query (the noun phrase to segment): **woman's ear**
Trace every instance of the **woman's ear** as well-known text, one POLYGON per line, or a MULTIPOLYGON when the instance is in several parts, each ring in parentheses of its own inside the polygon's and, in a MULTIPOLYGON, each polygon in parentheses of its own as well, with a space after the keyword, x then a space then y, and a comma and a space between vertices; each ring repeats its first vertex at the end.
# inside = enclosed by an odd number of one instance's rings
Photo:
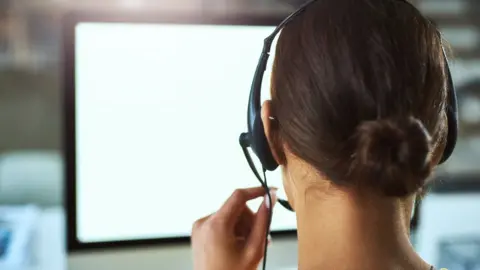
POLYGON ((278 125, 276 122, 277 120, 273 114, 271 103, 271 100, 266 100, 262 106, 261 112, 261 116, 263 124, 266 137, 274 159, 280 165, 284 165, 285 160, 283 152, 283 148, 278 138, 278 125))

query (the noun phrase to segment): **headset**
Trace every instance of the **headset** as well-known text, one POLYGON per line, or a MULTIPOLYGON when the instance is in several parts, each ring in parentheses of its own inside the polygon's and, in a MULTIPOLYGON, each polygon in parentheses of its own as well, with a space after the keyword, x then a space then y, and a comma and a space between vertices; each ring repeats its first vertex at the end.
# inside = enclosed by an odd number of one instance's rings
MULTIPOLYGON (((264 39, 264 43, 260 58, 256 68, 251 86, 248 103, 247 116, 248 132, 240 134, 239 142, 250 168, 267 192, 267 196, 272 206, 272 201, 267 183, 266 175, 266 171, 273 171, 279 166, 273 157, 270 147, 267 140, 261 115, 261 88, 264 75, 269 57, 272 44, 275 38, 282 29, 290 22, 305 10, 308 6, 318 0, 309 0, 283 20, 268 37, 264 39), (248 151, 249 146, 262 164, 263 180, 255 166, 253 161, 248 151)), ((445 72, 447 79, 446 83, 447 91, 447 99, 446 110, 448 130, 446 147, 445 148, 439 165, 448 160, 455 148, 457 140, 458 127, 457 96, 444 47, 443 49, 443 55, 445 62, 445 72)), ((292 207, 286 200, 278 199, 277 201, 288 210, 293 211, 292 207)), ((267 241, 265 241, 265 251, 263 263, 263 270, 266 267, 267 241)), ((272 213, 270 210, 270 218, 268 225, 266 237, 268 237, 272 213)), ((395 0, 404 2, 411 5, 407 0, 395 0)))

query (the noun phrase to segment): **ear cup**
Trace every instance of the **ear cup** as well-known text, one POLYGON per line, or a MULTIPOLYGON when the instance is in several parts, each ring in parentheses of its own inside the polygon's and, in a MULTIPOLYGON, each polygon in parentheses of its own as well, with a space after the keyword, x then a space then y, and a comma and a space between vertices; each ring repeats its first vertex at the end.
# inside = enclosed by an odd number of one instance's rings
POLYGON ((446 61, 446 68, 448 91, 448 102, 446 107, 447 123, 448 127, 447 138, 447 142, 443 154, 441 161, 438 163, 440 164, 444 163, 452 154, 455 148, 457 140, 458 134, 458 108, 456 91, 451 74, 450 68, 449 68, 447 59, 446 61))
POLYGON ((259 113, 257 113, 254 120, 253 127, 251 131, 251 147, 253 151, 259 159, 265 170, 271 171, 275 170, 278 166, 278 165, 273 156, 267 139, 265 133, 263 122, 259 113))

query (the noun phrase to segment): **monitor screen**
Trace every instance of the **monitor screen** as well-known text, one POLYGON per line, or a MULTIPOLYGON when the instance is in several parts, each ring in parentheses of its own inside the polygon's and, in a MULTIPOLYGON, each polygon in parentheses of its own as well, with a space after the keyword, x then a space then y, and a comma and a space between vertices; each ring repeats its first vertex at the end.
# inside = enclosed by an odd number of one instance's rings
MULTIPOLYGON (((239 134, 246 131, 247 102, 251 82, 264 40, 273 31, 272 26, 204 25, 85 22, 77 24, 75 32, 75 142, 76 238, 82 243, 181 237, 190 235, 192 223, 197 219, 215 212, 235 189, 260 185, 247 164, 238 142, 239 134)), ((271 230, 290 230, 296 228, 295 214, 276 206, 271 230)), ((281 172, 267 173, 269 185, 281 187, 281 172)), ((269 78, 273 53, 264 79, 263 98, 267 98, 269 93, 269 78)), ((251 208, 258 207, 260 199, 251 203, 251 208)))

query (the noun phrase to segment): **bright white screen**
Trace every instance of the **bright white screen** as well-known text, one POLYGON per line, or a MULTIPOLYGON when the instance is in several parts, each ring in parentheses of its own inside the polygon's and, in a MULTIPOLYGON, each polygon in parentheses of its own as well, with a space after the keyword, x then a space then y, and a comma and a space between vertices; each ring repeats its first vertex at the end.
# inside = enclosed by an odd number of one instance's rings
MULTIPOLYGON (((246 162, 238 142, 239 133, 246 131, 246 111, 249 89, 264 39, 274 27, 253 26, 161 25, 106 23, 82 23, 76 27, 76 105, 77 238, 83 242, 91 242, 181 236, 189 236, 193 221, 217 210, 234 189, 259 185, 246 162)), ((296 225, 295 216, 278 206, 275 211, 272 230, 294 229, 296 225)), ((269 184, 282 185, 279 170, 267 175, 269 184)), ((264 79, 264 94, 269 92, 269 69, 264 79)), ((260 200, 251 206, 258 207, 260 200)))

